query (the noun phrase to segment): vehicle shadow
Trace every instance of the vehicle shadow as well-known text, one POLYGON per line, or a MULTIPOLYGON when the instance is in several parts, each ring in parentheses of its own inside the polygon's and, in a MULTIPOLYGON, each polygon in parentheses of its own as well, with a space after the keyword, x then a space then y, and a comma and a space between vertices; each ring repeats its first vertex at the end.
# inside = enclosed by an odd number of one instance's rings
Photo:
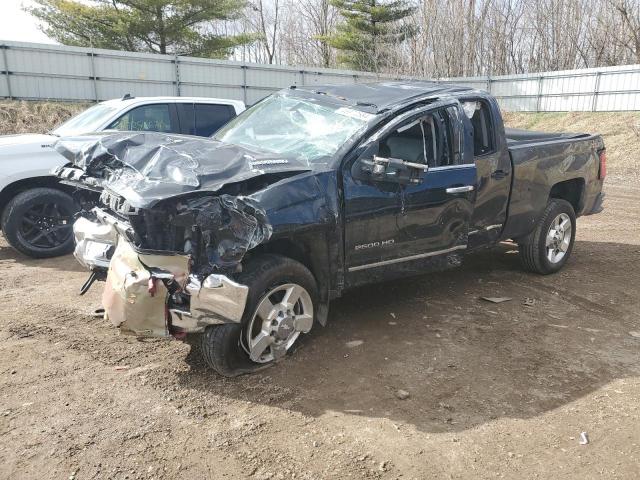
POLYGON ((618 378, 640 375, 637 353, 640 340, 629 335, 640 307, 639 246, 581 241, 577 244, 570 264, 557 275, 539 276, 522 272, 513 245, 506 244, 468 258, 460 269, 356 289, 331 305, 329 326, 312 330, 295 354, 273 368, 248 376, 225 380, 205 368, 195 355, 190 356, 190 371, 177 377, 183 387, 301 412, 316 417, 332 412, 383 418, 430 432, 465 430, 500 417, 529 418, 566 404, 618 378), (496 304, 480 299, 484 297, 511 297, 510 301, 496 304), (409 391, 409 398, 401 400, 395 396, 398 389, 409 391), (625 270, 610 267, 626 259, 625 270))

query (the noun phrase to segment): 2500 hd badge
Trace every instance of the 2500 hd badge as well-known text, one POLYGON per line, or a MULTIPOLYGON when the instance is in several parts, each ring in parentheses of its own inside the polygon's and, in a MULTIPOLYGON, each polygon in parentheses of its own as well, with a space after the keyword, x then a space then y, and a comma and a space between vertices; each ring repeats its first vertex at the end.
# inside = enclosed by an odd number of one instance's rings
POLYGON ((394 239, 388 239, 390 240, 371 242, 373 243, 360 244, 355 246, 355 250, 369 249, 374 248, 389 247, 393 245, 395 241, 394 239))

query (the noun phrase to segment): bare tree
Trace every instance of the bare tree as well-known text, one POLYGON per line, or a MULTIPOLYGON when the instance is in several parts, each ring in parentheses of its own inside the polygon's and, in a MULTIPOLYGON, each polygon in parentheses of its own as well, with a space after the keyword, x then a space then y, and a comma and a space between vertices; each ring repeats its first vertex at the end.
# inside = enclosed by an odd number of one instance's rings
POLYGON ((628 49, 635 57, 636 63, 640 63, 640 7, 639 2, 626 0, 615 0, 609 2, 619 14, 622 21, 623 27, 622 31, 616 35, 615 30, 613 33, 619 44, 628 49))
MULTIPOLYGON (((386 45, 380 54, 390 61, 374 67, 377 71, 421 77, 444 77, 494 75, 615 65, 640 62, 640 0, 417 0, 417 8, 410 16, 400 20, 406 25, 398 25, 418 33, 392 45, 386 45)), ((234 58, 257 62, 336 67, 336 52, 323 39, 332 33, 342 20, 328 0, 252 0, 244 18, 235 22, 225 34, 256 33, 256 42, 236 49, 234 58)), ((379 46, 364 45, 370 50, 379 46)))

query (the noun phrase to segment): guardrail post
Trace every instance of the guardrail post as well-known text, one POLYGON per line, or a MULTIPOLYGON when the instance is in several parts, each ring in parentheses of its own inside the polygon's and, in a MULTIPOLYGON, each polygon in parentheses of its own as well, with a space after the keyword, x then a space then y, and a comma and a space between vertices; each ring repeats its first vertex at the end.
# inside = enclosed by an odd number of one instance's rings
POLYGON ((543 84, 544 76, 540 76, 539 78, 538 76, 538 90, 536 108, 536 112, 540 112, 541 110, 542 96, 543 96, 542 91, 543 93, 543 84))
POLYGON ((487 86, 487 90, 491 95, 492 91, 492 79, 490 75, 487 76, 487 82, 486 80, 487 86))
POLYGON ((94 100, 97 104, 99 102, 97 82, 95 63, 95 54, 92 49, 88 54, 90 58, 90 72, 93 85, 94 96, 94 100))
POLYGON ((243 97, 243 101, 246 105, 247 103, 247 87, 248 89, 247 82, 247 71, 248 67, 246 65, 242 65, 241 67, 242 71, 242 83, 243 97))
POLYGON ((175 56, 174 54, 175 74, 175 86, 176 96, 181 96, 180 81, 180 75, 179 58, 177 54, 175 56))
POLYGON ((592 111, 595 112, 597 111, 598 97, 600 89, 600 81, 602 73, 602 72, 598 71, 596 74, 596 77, 592 102, 592 111))
POLYGON ((10 70, 8 64, 7 56, 6 51, 9 47, 8 45, 0 45, 0 47, 2 50, 4 66, 5 67, 4 74, 6 78, 7 90, 8 98, 13 99, 11 87, 10 76, 10 70))
POLYGON ((303 70, 301 70, 299 71, 300 75, 300 82, 301 86, 304 86, 305 84, 305 71, 303 70))

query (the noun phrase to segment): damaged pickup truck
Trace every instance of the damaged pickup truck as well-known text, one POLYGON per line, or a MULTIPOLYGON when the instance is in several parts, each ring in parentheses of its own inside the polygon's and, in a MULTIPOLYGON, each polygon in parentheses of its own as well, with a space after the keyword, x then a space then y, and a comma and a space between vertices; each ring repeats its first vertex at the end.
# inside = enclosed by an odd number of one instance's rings
POLYGON ((459 87, 420 82, 289 88, 270 96, 238 116, 209 139, 154 133, 125 133, 61 138, 54 147, 71 162, 55 172, 63 181, 90 193, 88 199, 100 192, 100 202, 88 202, 74 225, 77 259, 93 272, 85 289, 96 279, 106 280, 103 296, 104 315, 125 334, 178 338, 198 343, 207 364, 224 376, 248 372, 282 358, 317 323, 326 324, 330 301, 357 285, 459 266, 467 253, 511 239, 518 243, 525 269, 542 274, 557 272, 568 260, 575 240, 576 217, 601 211, 606 160, 604 144, 599 135, 505 131, 497 102, 488 93, 459 87))

